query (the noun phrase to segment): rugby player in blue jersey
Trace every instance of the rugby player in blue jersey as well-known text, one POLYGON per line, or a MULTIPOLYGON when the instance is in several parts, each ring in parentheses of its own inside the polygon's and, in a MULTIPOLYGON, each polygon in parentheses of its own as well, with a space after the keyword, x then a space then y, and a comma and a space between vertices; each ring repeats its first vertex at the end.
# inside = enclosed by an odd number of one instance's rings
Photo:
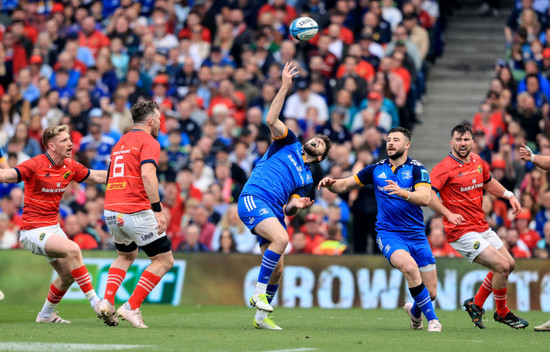
POLYGON ((286 96, 292 85, 292 78, 298 73, 294 65, 286 63, 282 73, 282 86, 273 100, 267 116, 267 123, 274 141, 254 169, 239 197, 238 208, 240 219, 253 233, 260 237, 260 246, 263 257, 255 291, 249 303, 258 310, 254 318, 254 327, 261 329, 281 330, 267 314, 274 310, 270 304, 277 290, 283 270, 283 255, 289 239, 284 220, 285 214, 289 216, 295 215, 299 210, 309 207, 313 202, 307 195, 313 187, 313 181, 310 164, 319 163, 327 157, 331 144, 330 139, 324 135, 317 135, 302 145, 295 134, 278 118, 286 96))
POLYGON ((409 290, 414 300, 413 304, 407 303, 404 307, 410 317, 412 329, 419 330, 423 328, 421 312, 425 315, 428 321, 428 331, 442 331, 431 301, 436 297, 437 281, 435 260, 425 234, 425 228, 421 206, 427 206, 430 200, 431 185, 428 172, 422 164, 408 157, 410 145, 410 131, 401 127, 395 127, 388 132, 386 149, 388 158, 364 168, 355 175, 342 179, 323 178, 317 188, 324 187, 334 193, 341 193, 360 188, 367 184, 373 184, 378 208, 376 227, 378 233, 377 242, 381 251, 389 262, 403 273, 408 283, 409 290))

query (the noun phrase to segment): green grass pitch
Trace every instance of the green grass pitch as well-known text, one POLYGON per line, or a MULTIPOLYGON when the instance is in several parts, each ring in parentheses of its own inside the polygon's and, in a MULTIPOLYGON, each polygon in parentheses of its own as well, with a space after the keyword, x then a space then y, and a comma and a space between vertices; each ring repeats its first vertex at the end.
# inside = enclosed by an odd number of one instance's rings
POLYGON ((404 310, 322 309, 289 309, 275 307, 274 320, 285 330, 281 331, 256 330, 252 324, 254 310, 246 307, 196 306, 184 306, 180 307, 147 305, 142 306, 145 323, 149 325, 150 329, 134 329, 127 322, 123 322, 117 327, 108 327, 95 317, 89 305, 82 303, 60 303, 59 315, 66 319, 71 320, 73 324, 38 324, 34 322, 39 306, 33 305, 13 305, 4 300, 0 305, 0 351, 64 351, 130 350, 135 351, 282 351, 288 352, 315 351, 426 351, 435 352, 458 351, 530 351, 550 351, 550 332, 534 332, 532 327, 548 320, 550 314, 541 312, 525 312, 520 315, 530 321, 530 326, 524 330, 516 330, 492 321, 492 311, 485 315, 486 330, 475 329, 464 311, 437 311, 443 326, 442 333, 428 333, 425 326, 423 331, 410 331, 408 318, 404 310))

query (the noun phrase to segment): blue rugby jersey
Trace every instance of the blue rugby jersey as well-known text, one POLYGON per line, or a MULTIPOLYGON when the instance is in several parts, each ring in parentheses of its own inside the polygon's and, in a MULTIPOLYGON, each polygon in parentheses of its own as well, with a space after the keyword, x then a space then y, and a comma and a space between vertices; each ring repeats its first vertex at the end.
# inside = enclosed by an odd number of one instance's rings
POLYGON ((423 214, 421 207, 413 204, 396 195, 390 195, 382 188, 388 185, 385 180, 391 180, 395 182, 402 188, 411 192, 420 185, 430 186, 429 174, 425 167, 419 162, 408 157, 406 162, 394 169, 388 159, 381 160, 380 162, 370 165, 361 170, 354 176, 357 183, 362 186, 369 183, 373 183, 374 187, 378 210, 376 226, 377 231, 400 233, 424 233, 425 227, 423 220, 423 214))
POLYGON ((240 195, 250 195, 258 197, 262 199, 271 206, 274 212, 281 213, 283 205, 287 203, 292 195, 296 194, 301 197, 306 196, 313 186, 313 180, 311 171, 309 165, 304 162, 302 154, 302 146, 297 137, 292 131, 288 130, 285 136, 275 140, 270 146, 265 154, 253 170, 240 195))

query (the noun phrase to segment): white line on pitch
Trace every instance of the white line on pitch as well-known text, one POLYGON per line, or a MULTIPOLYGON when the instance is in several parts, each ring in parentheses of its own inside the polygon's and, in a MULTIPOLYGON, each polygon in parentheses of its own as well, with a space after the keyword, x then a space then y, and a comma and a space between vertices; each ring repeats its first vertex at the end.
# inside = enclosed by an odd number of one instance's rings
POLYGON ((106 344, 92 344, 70 343, 54 343, 38 342, 34 343, 24 342, 0 342, 0 350, 5 351, 33 351, 42 350, 46 351, 57 350, 86 351, 101 351, 120 350, 144 348, 151 348, 156 346, 148 345, 128 345, 106 344))
POLYGON ((275 350, 263 351, 266 352, 296 352, 311 351, 315 351, 318 349, 316 348, 298 348, 294 349, 289 349, 275 350))

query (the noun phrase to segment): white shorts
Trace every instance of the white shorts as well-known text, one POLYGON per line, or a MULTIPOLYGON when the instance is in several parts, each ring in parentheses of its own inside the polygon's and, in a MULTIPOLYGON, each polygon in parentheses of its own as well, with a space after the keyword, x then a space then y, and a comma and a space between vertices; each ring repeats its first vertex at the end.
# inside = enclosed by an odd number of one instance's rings
POLYGON ((478 255, 490 245, 499 250, 503 245, 503 243, 496 233, 491 228, 486 231, 481 233, 477 232, 471 232, 467 233, 457 240, 449 243, 454 249, 471 262, 473 262, 478 255))
POLYGON ((50 236, 55 235, 65 238, 67 238, 66 234, 64 233, 59 224, 55 225, 37 228, 29 230, 20 230, 20 241, 23 243, 24 247, 32 253, 38 255, 45 256, 48 261, 52 262, 58 259, 46 255, 45 247, 46 243, 50 236))
POLYGON ((159 235, 157 232, 157 222, 151 209, 129 214, 121 213, 109 210, 104 210, 104 215, 108 226, 113 236, 114 242, 120 244, 129 245, 134 242, 138 247, 142 247, 151 243, 162 237, 166 236, 166 232, 159 235))

